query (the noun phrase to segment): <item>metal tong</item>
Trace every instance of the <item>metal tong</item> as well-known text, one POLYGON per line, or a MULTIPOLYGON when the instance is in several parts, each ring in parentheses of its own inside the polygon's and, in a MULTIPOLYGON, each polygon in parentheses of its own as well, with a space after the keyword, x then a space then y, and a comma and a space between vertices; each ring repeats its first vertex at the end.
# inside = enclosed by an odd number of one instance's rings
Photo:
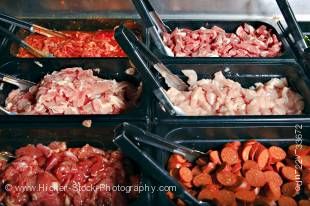
MULTIPOLYGON (((35 83, 27 80, 17 78, 6 74, 0 73, 0 81, 1 81, 17 86, 21 91, 26 90, 35 85, 35 83)), ((8 111, 4 107, 0 106, 0 111, 4 112, 6 114, 11 115, 15 115, 16 113, 8 111)))
POLYGON ((36 57, 46 57, 50 58, 51 57, 55 57, 52 54, 38 50, 19 38, 17 36, 6 29, 0 26, 0 32, 6 36, 13 41, 14 41, 22 47, 26 49, 28 51, 33 55, 36 57))
POLYGON ((140 128, 135 126, 128 123, 124 123, 115 129, 115 136, 113 142, 121 149, 124 154, 136 162, 145 173, 149 175, 156 180, 163 186, 175 186, 174 194, 190 205, 210 205, 206 202, 199 201, 191 195, 184 189, 182 185, 169 175, 167 171, 156 163, 148 154, 139 147, 139 143, 145 143, 152 146, 172 152, 187 155, 184 157, 192 159, 196 158, 204 154, 204 153, 187 148, 177 144, 172 143, 158 136, 145 131, 140 128))
POLYGON ((28 30, 33 33, 37 33, 48 37, 57 37, 66 38, 67 36, 63 33, 58 31, 54 31, 38 25, 22 20, 18 19, 14 17, 1 12, 0 15, 0 20, 7 23, 12 24, 14 25, 25 29, 28 30))
POLYGON ((150 35, 156 46, 164 53, 169 56, 174 56, 172 50, 165 45, 162 38, 163 37, 163 33, 170 32, 171 32, 171 29, 166 25, 164 23, 161 19, 158 14, 152 6, 150 2, 147 0, 132 0, 133 4, 135 5, 136 9, 141 17, 143 22, 150 33, 150 35))
POLYGON ((172 115, 186 115, 179 107, 174 106, 171 102, 164 89, 148 66, 148 63, 163 76, 167 85, 181 91, 187 90, 188 85, 177 76, 172 73, 147 47, 139 41, 135 35, 129 30, 125 26, 121 25, 115 31, 115 38, 119 44, 126 53, 136 67, 152 84, 155 89, 153 91, 154 94, 160 102, 163 107, 172 115))
POLYGON ((288 1, 286 0, 276 0, 277 3, 286 22, 288 27, 289 32, 292 36, 293 37, 293 41, 295 45, 302 54, 307 47, 308 47, 305 41, 304 37, 300 28, 297 22, 296 18, 292 9, 288 1))

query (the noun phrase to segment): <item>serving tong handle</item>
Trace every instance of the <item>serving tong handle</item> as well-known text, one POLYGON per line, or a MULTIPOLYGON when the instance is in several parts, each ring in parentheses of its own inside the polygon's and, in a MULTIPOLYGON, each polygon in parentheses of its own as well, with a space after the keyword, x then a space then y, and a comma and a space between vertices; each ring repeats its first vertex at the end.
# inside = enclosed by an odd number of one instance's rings
POLYGON ((165 66, 146 46, 142 44, 132 32, 128 30, 125 26, 121 25, 115 31, 115 38, 119 44, 126 53, 133 63, 140 71, 144 77, 147 77, 152 84, 154 88, 153 92, 165 109, 172 115, 184 115, 184 112, 172 104, 164 89, 158 81, 148 66, 144 59, 149 63, 164 77, 166 82, 169 87, 174 87, 179 90, 183 90, 188 87, 181 79, 175 75, 171 73, 171 71, 165 67, 165 66))
POLYGON ((36 57, 54 57, 53 55, 39 50, 33 47, 24 41, 19 38, 14 34, 9 31, 1 26, 0 27, 0 32, 9 38, 14 41, 22 47, 26 49, 28 51, 33 55, 36 57))
POLYGON ((164 43, 162 39, 163 32, 169 32, 171 31, 169 27, 165 25, 151 4, 148 0, 132 0, 132 1, 136 8, 139 14, 147 29, 150 33, 150 35, 154 42, 157 47, 164 53, 169 56, 174 56, 174 55, 170 48, 167 47, 164 43))
MULTIPOLYGON (((115 136, 113 142, 121 149, 124 154, 136 162, 145 173, 149 175, 153 178, 157 180, 162 186, 175 186, 173 193, 178 197, 190 205, 208 205, 206 202, 198 201, 183 188, 183 186, 167 173, 167 171, 161 167, 145 152, 136 144, 134 139, 129 133, 133 130, 137 130, 137 127, 133 126, 128 123, 124 123, 116 129, 115 132, 115 136)), ((142 137, 141 130, 142 129, 138 128, 138 132, 142 137)))
POLYGON ((30 31, 31 32, 36 33, 49 37, 57 37, 66 38, 67 36, 63 33, 58 31, 54 31, 46 28, 23 20, 17 19, 17 18, 6 14, 1 12, 0 15, 0 20, 7 23, 12 24, 19 27, 23 28, 30 31))
MULTIPOLYGON (((5 74, 1 73, 0 74, 0 81, 2 81, 16 86, 21 90, 26 90, 35 85, 35 83, 27 80, 17 78, 10 75, 5 74)), ((0 111, 8 115, 16 115, 16 113, 15 112, 11 112, 5 109, 4 107, 0 106, 0 111)))
POLYGON ((292 9, 288 1, 286 0, 276 0, 278 5, 285 20, 287 24, 289 32, 292 36, 295 42, 295 44, 302 53, 307 47, 307 45, 305 41, 301 30, 297 22, 296 18, 292 9))

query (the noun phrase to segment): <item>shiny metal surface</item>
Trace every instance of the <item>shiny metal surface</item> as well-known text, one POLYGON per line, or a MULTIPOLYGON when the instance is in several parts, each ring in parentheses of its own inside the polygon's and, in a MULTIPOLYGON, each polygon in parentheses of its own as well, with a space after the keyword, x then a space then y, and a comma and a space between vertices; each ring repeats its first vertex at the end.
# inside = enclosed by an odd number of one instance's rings
MULTIPOLYGON (((46 18, 55 18, 59 17, 66 18, 95 18, 99 17, 110 18, 138 18, 138 16, 134 10, 131 0, 13 0, 0 0, 0 8, 7 13, 19 17, 46 18)), ((277 6, 275 0, 189 0, 150 0, 154 6, 164 18, 180 18, 184 19, 203 18, 211 17, 213 18, 244 18, 248 17, 252 18, 265 17, 269 17, 280 14, 277 6)), ((307 0, 290 0, 293 9, 299 21, 310 21, 310 5, 307 0)))

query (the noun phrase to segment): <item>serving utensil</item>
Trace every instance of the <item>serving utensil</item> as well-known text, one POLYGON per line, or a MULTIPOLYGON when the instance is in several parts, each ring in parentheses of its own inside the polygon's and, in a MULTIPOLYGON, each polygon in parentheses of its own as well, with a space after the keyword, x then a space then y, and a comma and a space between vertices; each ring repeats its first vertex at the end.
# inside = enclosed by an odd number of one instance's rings
POLYGON ((134 34, 128 29, 122 25, 115 30, 115 38, 119 44, 126 53, 136 67, 152 84, 155 89, 153 91, 154 94, 160 102, 167 112, 168 111, 171 115, 185 115, 181 108, 174 106, 167 95, 165 89, 161 85, 153 73, 150 69, 148 65, 154 68, 164 78, 167 85, 171 87, 175 88, 180 91, 184 91, 188 89, 188 85, 176 75, 171 72, 146 46, 140 42, 134 34))
POLYGON ((133 4, 135 5, 136 9, 141 17, 142 20, 150 34, 151 37, 157 47, 165 54, 173 57, 174 55, 171 49, 164 44, 163 39, 163 33, 170 32, 171 32, 171 29, 166 25, 164 23, 161 19, 158 14, 152 6, 150 2, 147 0, 132 0, 133 4))
MULTIPOLYGON (((143 151, 139 146, 140 142, 137 141, 137 139, 145 138, 149 137, 157 143, 158 137, 155 138, 156 140, 153 139, 153 135, 135 126, 128 123, 124 123, 115 129, 115 136, 113 142, 121 149, 124 154, 136 162, 140 167, 142 171, 156 180, 163 186, 174 186, 174 191, 172 191, 176 197, 180 198, 189 205, 197 205, 206 206, 210 205, 206 202, 199 201, 186 191, 183 186, 172 177, 168 173, 165 169, 158 165, 147 152, 143 151)), ((174 145, 178 147, 181 145, 174 145)), ((164 145, 162 148, 166 148, 164 145)), ((179 150, 176 147, 175 150, 179 150)))
POLYGON ((25 21, 9 15, 2 12, 0 12, 0 21, 1 21, 17 26, 25 29, 33 33, 37 33, 48 37, 59 37, 64 38, 68 37, 63 33, 58 31, 54 31, 38 25, 25 21))

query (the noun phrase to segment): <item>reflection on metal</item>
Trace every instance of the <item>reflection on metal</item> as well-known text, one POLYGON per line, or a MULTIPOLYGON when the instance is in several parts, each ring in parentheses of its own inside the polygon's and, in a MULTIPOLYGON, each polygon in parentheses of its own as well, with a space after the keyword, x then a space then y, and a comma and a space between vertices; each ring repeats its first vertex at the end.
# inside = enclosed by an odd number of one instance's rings
MULTIPOLYGON (((46 0, 0 0, 0 6, 5 12, 18 17, 45 18, 55 18, 59 17, 66 18, 93 18, 97 17, 112 18, 138 18, 138 17, 130 0, 46 0)), ((220 18, 223 13, 227 17, 236 19, 236 16, 244 18, 249 17, 271 17, 280 13, 275 1, 269 0, 220 0, 216 1, 212 0, 196 0, 192 1, 188 0, 151 0, 151 2, 154 6, 164 18, 172 17, 176 18, 180 17, 185 18, 195 18, 208 17, 205 15, 215 15, 220 18)), ((296 1, 290 0, 290 2, 298 20, 309 21, 310 19, 310 4, 307 4, 307 0, 300 0, 296 1)))

